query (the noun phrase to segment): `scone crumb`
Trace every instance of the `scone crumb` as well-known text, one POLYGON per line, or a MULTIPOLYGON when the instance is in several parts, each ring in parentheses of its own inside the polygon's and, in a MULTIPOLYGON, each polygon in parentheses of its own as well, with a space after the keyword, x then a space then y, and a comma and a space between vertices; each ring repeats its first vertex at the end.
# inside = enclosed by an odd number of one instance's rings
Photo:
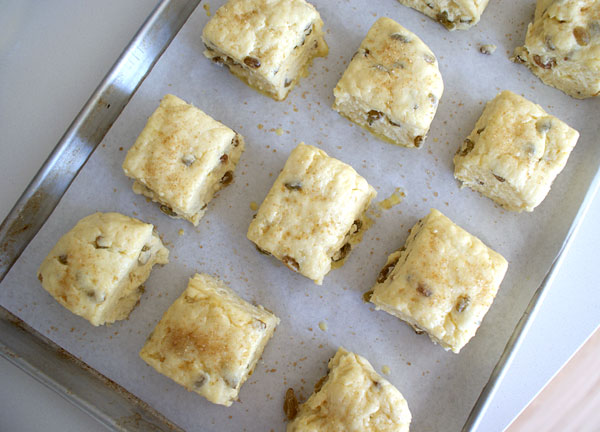
POLYGON ((276 129, 275 130, 275 134, 276 132, 277 136, 282 136, 284 132, 282 128, 278 128, 276 129))
POLYGON ((320 321, 318 324, 319 328, 323 331, 327 331, 328 327, 327 323, 323 321, 320 321))
POLYGON ((382 373, 386 375, 389 375, 391 371, 390 367, 388 365, 384 365, 382 368, 382 373))
POLYGON ((492 44, 484 44, 479 46, 479 52, 486 55, 490 55, 494 53, 497 48, 497 46, 492 44))
POLYGON ((258 205, 255 201, 251 201, 253 202, 250 202, 250 209, 254 211, 258 210, 258 205))
POLYGON ((183 236, 184 235, 184 231, 183 229, 179 229, 178 234, 179 236, 183 236))
POLYGON ((388 210, 397 205, 401 203, 406 196, 406 195, 402 187, 397 187, 391 195, 387 198, 378 203, 379 207, 384 208, 382 209, 388 210))
POLYGON ((209 18, 211 15, 210 8, 210 4, 206 3, 203 6, 203 7, 206 12, 206 14, 209 18))

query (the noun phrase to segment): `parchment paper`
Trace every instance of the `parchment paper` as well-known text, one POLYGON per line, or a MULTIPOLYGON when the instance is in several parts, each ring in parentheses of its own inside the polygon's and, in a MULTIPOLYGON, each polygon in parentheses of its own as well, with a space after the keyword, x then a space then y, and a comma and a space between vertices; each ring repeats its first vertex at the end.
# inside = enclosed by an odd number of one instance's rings
MULTIPOLYGON (((309 73, 284 102, 276 102, 255 92, 225 70, 204 59, 200 34, 209 17, 203 7, 198 8, 172 43, 75 180, 52 215, 2 283, 0 304, 61 346, 148 403, 186 430, 219 431, 231 430, 260 431, 284 430, 283 395, 288 386, 296 389, 304 399, 326 370, 327 361, 340 345, 366 357, 380 373, 384 364, 391 368, 387 377, 406 397, 413 415, 412 431, 459 431, 531 296, 555 256, 600 160, 597 144, 599 100, 578 101, 544 85, 523 66, 508 61, 514 47, 522 43, 535 3, 492 0, 476 28, 451 33, 433 21, 393 0, 349 1, 313 0, 324 21, 330 53, 326 59, 317 59, 309 73), (403 245, 410 227, 434 206, 508 259, 510 267, 497 297, 474 339, 457 355, 444 350, 397 319, 362 302, 362 293, 370 289, 388 254, 403 245), (374 205, 370 213, 375 222, 342 268, 331 272, 320 287, 270 257, 259 254, 245 236, 252 215, 251 202, 261 203, 290 152, 301 141, 321 147, 332 156, 350 164, 377 189, 379 202, 400 186, 407 195, 402 203, 386 211, 374 205), (185 288, 188 280, 196 272, 205 272, 222 278, 245 299, 264 305, 282 319, 253 376, 241 387, 240 402, 229 408, 213 405, 154 371, 138 357, 138 351, 164 312, 185 288), (57 240, 81 218, 95 211, 118 211, 154 224, 171 251, 171 263, 153 270, 140 303, 128 320, 97 328, 66 310, 47 294, 36 279, 36 269, 57 240), (506 88, 535 101, 582 133, 564 172, 557 178, 547 199, 531 214, 511 214, 469 189, 460 190, 453 176, 452 156, 479 116, 486 102, 506 88), (121 171, 122 160, 165 93, 175 94, 245 135, 247 145, 231 185, 210 203, 206 215, 196 229, 186 221, 169 219, 154 205, 131 191, 131 182, 121 171), (380 141, 331 110, 332 90, 371 25, 381 16, 391 17, 421 37, 437 55, 446 87, 429 135, 422 149, 404 149, 380 141), (478 45, 491 43, 499 47, 491 57, 479 53, 478 45), (327 324, 325 332, 318 327, 321 321, 327 324)), ((213 11, 224 2, 211 1, 213 11)))

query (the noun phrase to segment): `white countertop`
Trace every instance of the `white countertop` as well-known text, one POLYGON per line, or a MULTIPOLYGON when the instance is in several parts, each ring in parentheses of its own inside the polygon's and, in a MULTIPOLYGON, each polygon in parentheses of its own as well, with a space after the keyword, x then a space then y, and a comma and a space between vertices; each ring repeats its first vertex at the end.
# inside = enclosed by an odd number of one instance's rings
MULTIPOLYGON (((2 135, 0 150, 0 221, 5 217, 85 102, 156 4, 157 0, 105 0, 101 2, 89 0, 55 0, 51 2, 36 2, 32 0, 0 0, 0 128, 2 135)), ((502 430, 526 405, 600 324, 600 295, 585 298, 587 293, 598 287, 599 273, 597 246, 600 242, 600 196, 597 196, 535 321, 480 427, 481 431, 502 430)), ((0 359, 0 430, 21 431, 103 431, 103 426, 5 360, 0 359)))

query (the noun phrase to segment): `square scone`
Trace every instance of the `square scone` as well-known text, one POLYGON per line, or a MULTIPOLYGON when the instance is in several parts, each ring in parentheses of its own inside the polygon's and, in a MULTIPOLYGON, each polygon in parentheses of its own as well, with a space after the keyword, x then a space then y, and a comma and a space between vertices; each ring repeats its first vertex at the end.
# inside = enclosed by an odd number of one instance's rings
POLYGON ((306 402, 299 407, 296 415, 287 427, 287 432, 336 432, 340 431, 355 432, 408 432, 412 416, 407 403, 401 392, 376 372, 368 360, 361 356, 347 351, 341 346, 328 364, 328 374, 315 385, 315 391, 306 402))
POLYGON ((220 280, 205 274, 195 274, 182 294, 169 308, 148 338, 140 353, 141 358, 156 370, 191 391, 196 392, 215 404, 229 406, 237 399, 241 386, 252 373, 267 343, 272 336, 279 319, 261 306, 254 306, 241 298, 220 280))
POLYGON ((508 210, 519 212, 524 210, 530 212, 544 200, 550 190, 553 181, 566 165, 568 158, 578 139, 579 133, 557 118, 547 113, 538 105, 509 91, 503 91, 487 104, 474 129, 459 149, 454 158, 455 169, 454 175, 461 183, 461 187, 467 186, 489 198, 508 210))
POLYGON ((283 100, 300 79, 304 75, 315 57, 324 57, 329 53, 322 29, 323 23, 317 10, 310 4, 303 0, 229 0, 226 4, 220 7, 203 29, 202 38, 206 48, 204 55, 216 63, 225 66, 235 75, 250 86, 278 101, 283 100))
POLYGON ((444 88, 442 78, 435 55, 416 35, 389 18, 380 18, 373 24, 334 90, 335 101, 332 108, 353 122, 366 129, 378 137, 393 144, 408 147, 421 147, 436 112, 444 88))
POLYGON ((582 99, 600 95, 600 3, 596 0, 566 0, 560 1, 538 0, 533 21, 528 27, 524 46, 516 48, 513 60, 524 64, 546 84, 554 87, 575 98, 582 99))
POLYGON ((478 23, 487 5, 489 0, 397 0, 402 4, 416 10, 437 21, 449 30, 467 30, 478 23))
POLYGON ((262 253, 270 254, 280 260, 289 268, 313 280, 316 284, 321 285, 324 277, 331 269, 333 264, 340 266, 356 244, 360 242, 368 224, 365 213, 377 192, 350 166, 328 155, 318 148, 300 143, 291 153, 285 165, 259 209, 249 228, 247 236, 262 253))
POLYGON ((126 175, 134 180, 133 191, 147 197, 160 204, 161 211, 170 217, 186 219, 195 225, 199 223, 215 193, 232 182, 235 168, 244 149, 244 140, 242 136, 223 124, 213 119, 199 109, 173 95, 167 94, 161 101, 159 106, 151 116, 145 127, 128 153, 123 164, 123 169, 126 175))
POLYGON ((154 264, 168 264, 169 251, 163 245, 152 225, 118 213, 95 213, 82 219, 67 233, 59 240, 42 263, 38 271, 38 277, 44 289, 49 293, 63 306, 75 314, 87 319, 94 326, 110 323, 127 318, 132 310, 139 301, 144 289, 142 285, 148 278, 154 264))
POLYGON ((440 212, 433 208, 428 215, 413 226, 404 247, 391 254, 377 279, 370 300, 377 308, 385 311, 408 323, 418 332, 426 332, 432 340, 446 349, 458 353, 474 335, 493 301, 506 272, 508 263, 502 256, 488 247, 477 238, 455 224, 440 212))

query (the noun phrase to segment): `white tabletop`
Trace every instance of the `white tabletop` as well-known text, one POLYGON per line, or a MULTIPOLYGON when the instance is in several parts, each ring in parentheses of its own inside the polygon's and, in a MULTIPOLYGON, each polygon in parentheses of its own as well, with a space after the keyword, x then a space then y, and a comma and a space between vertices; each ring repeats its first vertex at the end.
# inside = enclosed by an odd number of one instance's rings
MULTIPOLYGON (((31 0, 0 0, 0 128, 2 135, 0 150, 0 221, 5 217, 85 102, 153 8, 158 0, 105 0, 101 2, 90 0, 55 0, 51 2, 38 2, 31 0)), ((486 431, 502 430, 526 405, 600 324, 600 295, 585 296, 596 288, 600 279, 597 250, 600 238, 600 195, 594 202, 544 303, 543 307, 489 409, 479 430, 486 431)), ((103 431, 101 425, 6 361, 0 358, 0 430, 21 431, 103 431)))

